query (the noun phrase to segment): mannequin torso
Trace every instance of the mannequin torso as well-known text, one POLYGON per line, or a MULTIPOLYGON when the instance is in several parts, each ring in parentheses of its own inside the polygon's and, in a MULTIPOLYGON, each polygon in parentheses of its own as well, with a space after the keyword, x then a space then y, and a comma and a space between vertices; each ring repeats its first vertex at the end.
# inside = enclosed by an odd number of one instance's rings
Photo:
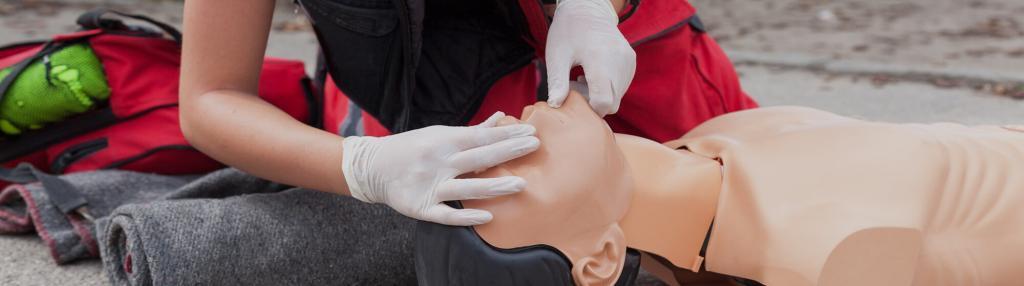
POLYGON ((678 141, 668 143, 668 147, 685 146, 696 153, 722 160, 724 166, 723 185, 706 258, 706 270, 751 279, 772 285, 1005 285, 1021 275, 1012 269, 1024 261, 1024 134, 997 127, 968 127, 952 124, 892 124, 858 121, 807 108, 779 107, 735 113, 711 120, 678 141))

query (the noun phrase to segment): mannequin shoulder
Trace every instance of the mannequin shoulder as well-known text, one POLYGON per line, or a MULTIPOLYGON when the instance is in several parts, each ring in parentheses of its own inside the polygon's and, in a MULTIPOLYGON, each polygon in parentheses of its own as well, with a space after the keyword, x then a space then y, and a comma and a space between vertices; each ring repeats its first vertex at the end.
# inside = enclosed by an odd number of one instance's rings
POLYGON ((727 114, 714 118, 698 126, 679 139, 665 144, 671 147, 689 146, 691 150, 698 145, 708 145, 714 147, 704 151, 717 154, 719 149, 730 145, 776 137, 783 133, 793 130, 813 128, 860 121, 813 108, 794 106, 777 106, 746 110, 727 114))
POLYGON ((840 122, 848 122, 856 120, 813 108, 794 106, 780 106, 776 107, 767 107, 736 112, 723 115, 712 119, 696 127, 683 138, 698 137, 721 133, 738 134, 744 134, 744 137, 760 134, 766 132, 770 133, 789 128, 800 126, 809 126, 822 125, 840 122))

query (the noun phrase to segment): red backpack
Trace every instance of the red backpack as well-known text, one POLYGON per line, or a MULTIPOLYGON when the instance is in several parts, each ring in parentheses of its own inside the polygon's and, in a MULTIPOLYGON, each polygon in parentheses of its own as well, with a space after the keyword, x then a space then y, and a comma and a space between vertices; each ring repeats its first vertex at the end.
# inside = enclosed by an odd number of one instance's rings
MULTIPOLYGON (((221 164, 199 152, 188 144, 179 128, 178 111, 178 84, 181 34, 173 27, 147 17, 100 9, 82 15, 77 21, 83 31, 55 36, 48 41, 18 44, 0 48, 0 69, 11 67, 13 72, 0 84, 0 100, 20 71, 34 61, 44 60, 47 54, 67 45, 81 43, 88 44, 101 62, 111 93, 108 101, 91 111, 19 136, 0 141, 0 167, 10 168, 24 161, 52 175, 101 169, 120 169, 163 174, 197 174, 221 168, 221 164), (116 15, 146 22, 158 28, 159 32, 142 27, 126 25, 108 15, 116 15)), ((315 126, 319 125, 320 100, 314 96, 313 87, 305 72, 303 63, 299 61, 266 58, 260 77, 259 96, 299 120, 315 126)))

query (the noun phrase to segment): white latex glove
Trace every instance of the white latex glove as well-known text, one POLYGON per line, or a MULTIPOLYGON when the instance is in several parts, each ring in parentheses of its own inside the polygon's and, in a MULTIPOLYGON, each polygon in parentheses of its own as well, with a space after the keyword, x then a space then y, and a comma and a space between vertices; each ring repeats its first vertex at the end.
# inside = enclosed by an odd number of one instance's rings
POLYGON ((546 47, 546 59, 549 95, 548 103, 553 107, 560 107, 568 95, 570 71, 573 66, 580 65, 584 69, 590 93, 589 101, 595 112, 602 116, 617 113, 622 98, 634 77, 636 66, 636 57, 635 52, 617 27, 618 23, 617 13, 609 0, 560 0, 557 5, 548 35, 546 47))
POLYGON ((433 126, 384 137, 348 137, 344 139, 344 148, 342 167, 351 195, 355 198, 368 203, 382 203, 411 218, 449 225, 466 226, 487 223, 493 218, 488 211, 469 209, 455 209, 441 202, 448 201, 482 199, 520 192, 527 185, 524 179, 515 176, 480 179, 455 179, 459 175, 470 172, 481 171, 532 152, 538 148, 540 143, 534 135, 536 131, 532 125, 519 124, 496 127, 496 122, 505 115, 499 112, 480 125, 464 127, 433 126))

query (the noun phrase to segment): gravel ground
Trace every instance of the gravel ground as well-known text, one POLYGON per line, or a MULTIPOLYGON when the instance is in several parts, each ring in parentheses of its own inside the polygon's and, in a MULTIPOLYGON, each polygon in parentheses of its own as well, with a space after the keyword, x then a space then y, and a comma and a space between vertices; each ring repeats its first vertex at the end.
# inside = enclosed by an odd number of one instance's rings
MULTIPOLYGON (((970 124, 1024 124, 1024 100, 1011 99, 1018 92, 1024 92, 1012 79, 1024 76, 1024 22, 1014 15, 1024 14, 1024 2, 1017 0, 833 0, 691 0, 699 7, 703 19, 728 53, 740 62, 738 67, 745 90, 765 105, 804 105, 860 118, 901 122, 924 122, 949 121, 970 124), (824 69, 820 58, 844 66, 862 67, 824 69), (954 77, 937 77, 913 71, 944 71, 954 77)), ((33 235, 0 237, 0 285, 100 285, 106 283, 97 260, 58 267, 54 265, 41 241, 33 235)), ((0 45, 32 39, 71 30, 77 14, 103 1, 81 0, 59 3, 29 0, 0 2, 0 45)), ((268 55, 305 60, 312 67, 316 49, 315 39, 291 5, 283 3, 275 17, 275 27, 268 50, 268 55)), ((141 12, 175 24, 180 23, 180 4, 165 2, 140 4, 129 1, 105 1, 125 11, 141 12)))

